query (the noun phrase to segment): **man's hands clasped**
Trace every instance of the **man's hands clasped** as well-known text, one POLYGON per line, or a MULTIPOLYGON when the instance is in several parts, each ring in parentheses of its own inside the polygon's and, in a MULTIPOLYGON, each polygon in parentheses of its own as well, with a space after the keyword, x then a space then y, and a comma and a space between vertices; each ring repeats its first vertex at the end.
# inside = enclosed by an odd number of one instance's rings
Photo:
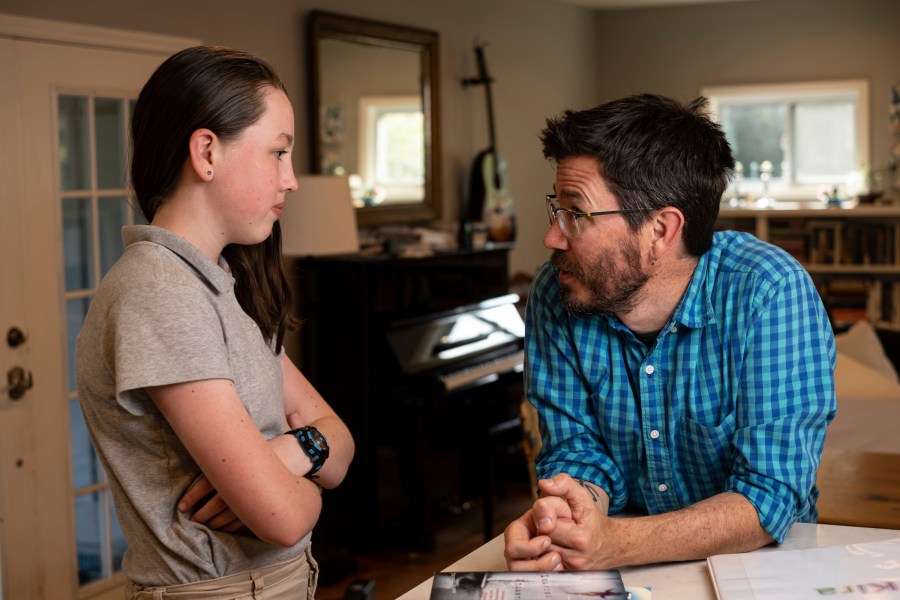
POLYGON ((620 541, 616 534, 616 520, 605 515, 608 499, 600 489, 589 484, 584 485, 565 474, 560 474, 538 482, 542 495, 524 515, 511 523, 505 530, 505 557, 509 569, 515 571, 533 571, 607 569, 620 566, 615 548, 620 541))

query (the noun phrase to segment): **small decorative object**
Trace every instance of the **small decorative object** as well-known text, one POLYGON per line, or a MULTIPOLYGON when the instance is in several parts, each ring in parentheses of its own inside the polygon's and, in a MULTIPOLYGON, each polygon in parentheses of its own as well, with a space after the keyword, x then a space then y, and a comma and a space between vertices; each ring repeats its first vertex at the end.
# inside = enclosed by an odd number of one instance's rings
POLYGON ((819 200, 826 204, 827 206, 840 207, 842 202, 839 192, 838 185, 832 186, 820 186, 817 196, 819 200))
POLYGON ((765 160, 760 165, 760 180, 762 181, 763 191, 762 195, 756 200, 757 207, 762 208, 770 206, 776 199, 769 197, 769 187, 773 169, 773 165, 769 160, 765 160))
POLYGON ((344 143, 344 135, 345 131, 343 106, 338 105, 326 105, 322 107, 321 124, 321 137, 322 143, 338 145, 344 143))
POLYGON ((740 161, 736 161, 734 169, 733 195, 728 202, 729 206, 734 207, 743 207, 745 204, 745 199, 740 190, 740 188, 743 178, 743 165, 740 161))

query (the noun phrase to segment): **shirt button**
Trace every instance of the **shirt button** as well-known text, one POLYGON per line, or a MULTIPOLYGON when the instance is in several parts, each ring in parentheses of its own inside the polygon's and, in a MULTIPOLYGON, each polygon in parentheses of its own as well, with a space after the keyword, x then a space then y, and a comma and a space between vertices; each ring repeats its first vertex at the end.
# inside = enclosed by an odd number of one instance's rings
POLYGON ((650 431, 649 436, 650 434, 651 439, 657 439, 661 436, 659 431, 654 429, 650 431))
POLYGON ((676 326, 672 326, 670 330, 672 333, 676 333, 678 331, 678 327, 676 326))
POLYGON ((645 373, 648 375, 652 375, 654 371, 655 370, 653 365, 647 365, 645 368, 645 373))
POLYGON ((668 490, 668 486, 667 485, 663 483, 658 486, 658 490, 661 492, 664 492, 668 490))

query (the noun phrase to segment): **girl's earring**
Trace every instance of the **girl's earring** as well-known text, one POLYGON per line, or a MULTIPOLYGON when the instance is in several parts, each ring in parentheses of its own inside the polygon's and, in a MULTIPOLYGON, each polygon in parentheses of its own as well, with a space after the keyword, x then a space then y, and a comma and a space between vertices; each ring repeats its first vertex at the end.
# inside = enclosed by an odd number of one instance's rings
POLYGON ((210 176, 214 173, 210 170, 208 170, 207 173, 208 176, 210 176))

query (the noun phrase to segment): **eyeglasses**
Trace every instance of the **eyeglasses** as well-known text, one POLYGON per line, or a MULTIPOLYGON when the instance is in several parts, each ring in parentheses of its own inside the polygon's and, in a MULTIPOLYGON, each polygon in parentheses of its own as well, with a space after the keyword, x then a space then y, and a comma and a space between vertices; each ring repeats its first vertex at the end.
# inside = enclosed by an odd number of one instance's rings
POLYGON ((653 210, 649 208, 640 208, 608 211, 586 212, 574 209, 564 208, 559 205, 556 195, 548 194, 545 198, 551 227, 558 219, 562 233, 570 238, 577 238, 580 232, 578 221, 581 218, 591 217, 615 214, 620 214, 640 212, 647 212, 653 210))

